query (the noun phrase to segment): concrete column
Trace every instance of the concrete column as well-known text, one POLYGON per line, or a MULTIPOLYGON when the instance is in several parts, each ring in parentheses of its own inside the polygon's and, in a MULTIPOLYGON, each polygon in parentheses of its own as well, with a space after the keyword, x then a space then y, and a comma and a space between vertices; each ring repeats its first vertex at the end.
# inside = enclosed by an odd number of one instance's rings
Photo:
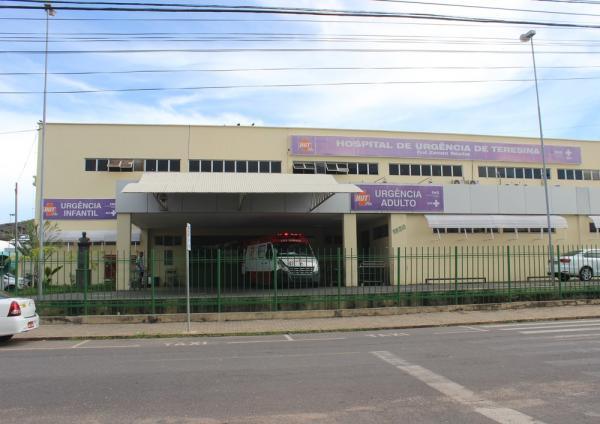
POLYGON ((117 252, 117 290, 130 290, 130 272, 131 266, 130 262, 131 252, 131 215, 127 213, 117 213, 117 242, 116 246, 117 252))
POLYGON ((345 256, 345 286, 358 286, 358 265, 357 256, 358 252, 357 233, 357 214, 343 214, 343 240, 345 256))
MULTIPOLYGON (((393 214, 388 215, 388 241, 390 262, 389 267, 390 276, 389 280, 391 285, 398 285, 397 277, 398 267, 397 269, 398 260, 397 256, 398 252, 398 248, 402 249, 406 244, 407 222, 407 218, 406 214, 393 214)), ((402 275, 400 279, 402 280, 402 275)))

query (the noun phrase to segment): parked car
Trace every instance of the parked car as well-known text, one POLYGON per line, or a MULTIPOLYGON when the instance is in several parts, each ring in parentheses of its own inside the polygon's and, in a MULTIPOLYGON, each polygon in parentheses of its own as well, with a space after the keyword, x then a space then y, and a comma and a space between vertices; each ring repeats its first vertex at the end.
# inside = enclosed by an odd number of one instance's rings
POLYGON ((23 289, 29 286, 27 280, 22 277, 18 277, 18 286, 15 280, 15 276, 9 273, 5 273, 2 277, 0 285, 0 290, 10 291, 16 288, 23 289))
POLYGON ((600 249, 582 249, 564 253, 557 259, 555 259, 554 264, 555 275, 564 281, 568 281, 572 277, 577 277, 582 281, 589 281, 594 277, 600 275, 600 249))
POLYGON ((36 311, 35 301, 31 299, 11 297, 8 293, 0 291, 0 342, 9 340, 13 335, 23 332, 30 331, 39 327, 39 317, 36 311))

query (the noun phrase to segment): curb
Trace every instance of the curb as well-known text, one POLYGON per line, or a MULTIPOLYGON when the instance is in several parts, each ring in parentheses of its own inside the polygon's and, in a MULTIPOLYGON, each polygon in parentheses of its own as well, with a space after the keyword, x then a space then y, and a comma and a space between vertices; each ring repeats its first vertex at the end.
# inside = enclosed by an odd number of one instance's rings
POLYGON ((355 327, 357 328, 342 327, 333 329, 301 329, 246 332, 235 332, 209 333, 195 332, 189 333, 185 332, 165 333, 140 333, 123 335, 57 336, 24 337, 20 337, 13 339, 20 341, 63 340, 90 340, 135 339, 183 338, 194 337, 225 337, 248 336, 280 335, 287 334, 310 334, 340 332, 376 331, 400 329, 410 329, 444 327, 449 327, 469 325, 479 325, 505 323, 512 323, 531 322, 543 320, 550 321, 588 319, 600 319, 600 314, 596 315, 582 316, 558 316, 546 318, 495 319, 457 323, 419 324, 406 325, 374 326, 355 327))

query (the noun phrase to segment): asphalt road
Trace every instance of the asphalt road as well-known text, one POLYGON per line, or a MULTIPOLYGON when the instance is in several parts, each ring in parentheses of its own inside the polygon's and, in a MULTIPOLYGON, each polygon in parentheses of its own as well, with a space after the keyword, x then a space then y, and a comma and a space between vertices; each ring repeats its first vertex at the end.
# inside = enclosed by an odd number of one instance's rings
POLYGON ((600 422, 600 320, 580 320, 465 327, 452 327, 390 331, 248 337, 11 342, 0 346, 0 397, 2 404, 0 422, 31 423, 190 423, 212 424, 265 423, 350 423, 596 423, 600 422))

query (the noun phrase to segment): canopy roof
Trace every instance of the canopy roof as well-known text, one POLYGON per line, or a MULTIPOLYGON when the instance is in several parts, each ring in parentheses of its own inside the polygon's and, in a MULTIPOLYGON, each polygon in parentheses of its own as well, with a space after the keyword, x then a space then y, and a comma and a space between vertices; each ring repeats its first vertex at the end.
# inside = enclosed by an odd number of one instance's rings
MULTIPOLYGON (((425 215, 430 228, 532 228, 547 228, 547 217, 544 215, 425 215)), ((551 217, 551 227, 559 229, 568 227, 566 219, 560 216, 553 215, 551 217)))
POLYGON ((121 192, 126 193, 253 193, 353 193, 362 191, 353 184, 338 183, 332 175, 281 174, 217 173, 184 173, 154 172, 152 173, 144 173, 138 182, 127 184, 121 192))

